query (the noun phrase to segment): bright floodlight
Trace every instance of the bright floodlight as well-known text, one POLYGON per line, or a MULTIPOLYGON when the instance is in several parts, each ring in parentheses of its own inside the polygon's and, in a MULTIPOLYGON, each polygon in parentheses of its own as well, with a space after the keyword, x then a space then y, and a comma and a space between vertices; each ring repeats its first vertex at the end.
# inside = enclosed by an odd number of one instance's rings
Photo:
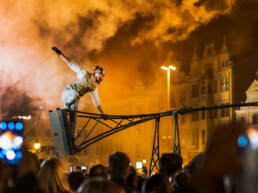
POLYGON ((161 69, 166 70, 168 70, 168 68, 164 66, 161 66, 161 69))
POLYGON ((0 148, 4 149, 5 150, 11 149, 12 145, 12 142, 10 138, 8 138, 10 137, 6 135, 2 135, 0 138, 0 148))
POLYGON ((23 142, 23 138, 21 136, 17 136, 14 140, 14 143, 15 147, 20 147, 21 146, 23 142))
POLYGON ((142 169, 142 162, 136 162, 136 169, 142 169))
POLYGON ((176 67, 171 65, 168 67, 173 70, 176 70, 176 67))
POLYGON ((1 122, 0 125, 0 129, 5 130, 7 129, 7 123, 5 122, 1 122))
POLYGON ((12 150, 8 150, 6 153, 6 158, 9 160, 14 160, 16 155, 14 151, 12 150))

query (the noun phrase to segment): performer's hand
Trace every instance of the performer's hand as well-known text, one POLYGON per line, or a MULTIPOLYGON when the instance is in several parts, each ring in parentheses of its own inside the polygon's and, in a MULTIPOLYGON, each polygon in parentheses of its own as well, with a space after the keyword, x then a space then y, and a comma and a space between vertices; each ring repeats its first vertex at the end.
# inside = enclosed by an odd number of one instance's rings
POLYGON ((63 54, 62 53, 58 48, 54 47, 52 47, 52 50, 58 54, 59 55, 63 54))

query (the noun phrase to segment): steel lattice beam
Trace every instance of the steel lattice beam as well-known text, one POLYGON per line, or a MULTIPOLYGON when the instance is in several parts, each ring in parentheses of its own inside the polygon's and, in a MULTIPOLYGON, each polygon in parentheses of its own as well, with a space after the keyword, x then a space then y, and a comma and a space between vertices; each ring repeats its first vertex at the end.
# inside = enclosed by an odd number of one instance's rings
POLYGON ((156 120, 154 137, 153 146, 151 162, 155 165, 149 170, 158 169, 157 165, 159 158, 159 123, 160 118, 165 117, 173 116, 174 120, 174 129, 173 144, 172 151, 176 153, 181 154, 178 122, 178 116, 181 115, 191 113, 197 111, 201 111, 217 109, 228 108, 237 108, 243 106, 258 106, 258 102, 253 102, 251 103, 231 104, 225 105, 197 108, 187 108, 176 110, 169 111, 161 113, 150 114, 134 115, 103 115, 79 111, 75 112, 63 109, 58 109, 53 111, 49 111, 50 119, 54 136, 56 151, 58 152, 59 156, 63 156, 77 153, 95 143, 109 136, 139 124, 154 120, 156 120), (75 131, 75 119, 83 119, 85 122, 81 128, 76 127, 76 134, 75 131), (105 131, 98 133, 94 136, 93 134, 100 125, 102 129, 105 128, 105 131))

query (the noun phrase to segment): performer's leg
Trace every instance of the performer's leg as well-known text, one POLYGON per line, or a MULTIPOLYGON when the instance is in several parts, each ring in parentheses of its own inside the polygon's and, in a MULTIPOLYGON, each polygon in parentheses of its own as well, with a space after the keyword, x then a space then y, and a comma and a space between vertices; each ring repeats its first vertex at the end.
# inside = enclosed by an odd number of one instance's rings
POLYGON ((77 114, 76 112, 78 108, 78 105, 79 99, 76 99, 74 103, 70 105, 70 110, 71 108, 70 115, 70 126, 73 138, 75 138, 76 132, 76 128, 77 114))
POLYGON ((76 101, 78 97, 78 93, 74 90, 71 88, 67 86, 63 91, 62 94, 62 98, 64 102, 64 109, 71 109, 71 105, 76 102, 76 101))
POLYGON ((62 98, 64 101, 65 102, 64 107, 66 109, 70 109, 69 118, 69 126, 72 138, 74 138, 75 134, 76 120, 76 114, 79 98, 79 96, 77 92, 71 88, 70 87, 66 87, 63 92, 62 94, 62 98))

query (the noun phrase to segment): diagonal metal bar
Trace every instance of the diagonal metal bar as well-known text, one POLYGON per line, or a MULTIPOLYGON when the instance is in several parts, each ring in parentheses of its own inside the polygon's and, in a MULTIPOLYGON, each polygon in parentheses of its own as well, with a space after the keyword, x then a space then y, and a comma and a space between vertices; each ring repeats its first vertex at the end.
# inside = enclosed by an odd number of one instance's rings
POLYGON ((80 137, 84 130, 87 126, 91 119, 89 118, 86 123, 83 127, 75 138, 75 140, 79 138, 80 137))
POLYGON ((111 121, 117 124, 116 127, 118 127, 118 125, 121 126, 123 125, 120 123, 122 123, 124 119, 122 119, 118 122, 112 119, 108 119, 111 121))
POLYGON ((116 133, 133 126, 138 124, 152 120, 156 118, 159 118, 157 117, 150 117, 145 119, 144 119, 130 123, 126 125, 124 125, 115 129, 104 132, 88 140, 81 144, 79 148, 82 149, 83 149, 100 140, 106 137, 116 133))
POLYGON ((82 141, 86 140, 96 127, 98 123, 97 121, 95 124, 89 132, 84 138, 82 141))
POLYGON ((151 157, 149 172, 149 174, 150 176, 155 168, 156 168, 157 172, 158 170, 157 162, 159 161, 159 126, 160 118, 156 118, 155 123, 154 135, 153 140, 153 145, 151 157), (156 157, 156 161, 155 159, 156 157))

